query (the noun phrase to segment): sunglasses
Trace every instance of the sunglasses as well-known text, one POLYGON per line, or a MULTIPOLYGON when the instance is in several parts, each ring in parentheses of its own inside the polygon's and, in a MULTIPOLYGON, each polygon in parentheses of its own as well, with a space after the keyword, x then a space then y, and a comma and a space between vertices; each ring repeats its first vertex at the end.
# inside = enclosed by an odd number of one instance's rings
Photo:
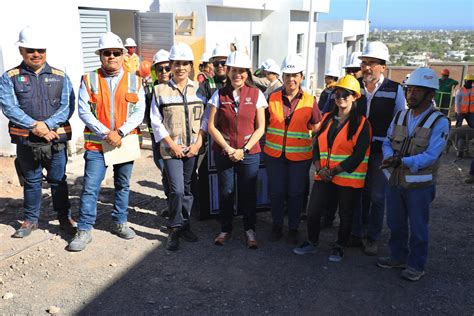
POLYGON ((37 53, 42 54, 46 53, 46 49, 39 49, 29 48, 25 48, 27 53, 29 54, 33 54, 35 52, 39 52, 37 53))
POLYGON ((166 72, 164 73, 169 72, 170 72, 171 68, 170 66, 160 66, 156 67, 157 72, 159 73, 166 72))
POLYGON ((122 56, 123 52, 121 51, 103 51, 102 54, 103 56, 108 57, 112 56, 117 57, 122 56))
POLYGON ((226 65, 226 61, 224 60, 220 61, 215 61, 212 63, 216 68, 220 66, 225 67, 226 65))
POLYGON ((339 90, 335 92, 335 98, 338 99, 346 99, 351 95, 353 94, 349 91, 345 90, 339 90))

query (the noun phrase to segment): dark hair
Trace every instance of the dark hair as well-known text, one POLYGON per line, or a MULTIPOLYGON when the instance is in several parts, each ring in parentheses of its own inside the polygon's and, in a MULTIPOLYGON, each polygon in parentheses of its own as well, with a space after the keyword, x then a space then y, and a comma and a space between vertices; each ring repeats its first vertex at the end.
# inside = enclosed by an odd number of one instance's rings
MULTIPOLYGON (((347 140, 351 140, 355 133, 356 133, 360 123, 360 119, 361 114, 358 112, 357 107, 357 103, 355 100, 352 104, 351 110, 350 111, 348 121, 349 119, 349 127, 347 136, 347 140)), ((316 134, 317 138, 328 126, 331 120, 336 116, 338 112, 338 107, 336 106, 338 105, 334 106, 332 110, 326 117, 321 124, 320 128, 319 129, 316 134)))
MULTIPOLYGON (((255 88, 257 87, 252 78, 252 74, 250 69, 246 69, 247 77, 246 82, 245 80, 245 85, 249 86, 247 87, 251 87, 255 88)), ((227 86, 231 86, 231 81, 228 75, 226 74, 227 79, 225 85, 227 86)), ((227 68, 227 72, 230 72, 230 70, 232 67, 231 66, 227 68)))

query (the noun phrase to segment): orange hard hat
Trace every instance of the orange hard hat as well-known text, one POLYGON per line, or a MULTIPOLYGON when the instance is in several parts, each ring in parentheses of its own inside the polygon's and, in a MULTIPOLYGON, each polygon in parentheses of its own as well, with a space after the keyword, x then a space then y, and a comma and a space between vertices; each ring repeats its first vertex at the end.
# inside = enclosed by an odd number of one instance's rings
POLYGON ((149 77, 151 74, 151 63, 148 61, 142 61, 139 67, 139 73, 140 77, 145 78, 149 77))
POLYGON ((449 69, 446 68, 441 71, 441 75, 449 75, 450 73, 449 69))

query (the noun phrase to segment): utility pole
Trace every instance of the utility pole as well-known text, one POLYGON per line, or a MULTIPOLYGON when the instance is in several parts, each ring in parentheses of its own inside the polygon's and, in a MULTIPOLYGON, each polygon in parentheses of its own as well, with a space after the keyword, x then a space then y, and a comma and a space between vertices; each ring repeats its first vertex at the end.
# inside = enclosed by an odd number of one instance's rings
MULTIPOLYGON (((310 90, 310 82, 311 84, 310 75, 311 71, 310 66, 310 55, 311 47, 312 45, 314 50, 315 48, 315 42, 311 41, 312 36, 312 32, 314 20, 313 0, 310 0, 310 6, 308 22, 308 30, 307 41, 306 62, 306 70, 305 87, 310 90)), ((313 58, 314 60, 314 55, 313 58)))
POLYGON ((367 0, 366 5, 366 11, 365 26, 365 30, 363 40, 363 47, 364 49, 367 43, 367 41, 369 30, 369 18, 370 4, 370 0, 367 0))

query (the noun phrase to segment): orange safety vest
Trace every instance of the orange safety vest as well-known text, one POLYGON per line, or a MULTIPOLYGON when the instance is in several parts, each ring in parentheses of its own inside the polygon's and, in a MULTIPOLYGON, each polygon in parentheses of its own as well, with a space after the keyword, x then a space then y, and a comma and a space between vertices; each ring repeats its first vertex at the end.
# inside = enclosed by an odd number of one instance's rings
POLYGON ((279 158, 285 151, 285 156, 288 160, 295 161, 307 160, 312 158, 312 146, 311 131, 308 127, 308 123, 311 119, 313 111, 314 97, 305 92, 296 107, 288 125, 286 124, 283 110, 282 91, 278 91, 270 95, 268 110, 270 114, 269 123, 267 127, 264 151, 268 156, 279 158))
POLYGON ((140 59, 138 55, 134 53, 133 55, 128 55, 128 53, 127 53, 123 55, 124 59, 123 60, 123 69, 126 71, 133 73, 135 73, 139 68, 140 59))
MULTIPOLYGON (((351 140, 347 140, 347 134, 349 130, 349 121, 347 121, 343 127, 335 137, 332 148, 328 148, 327 136, 328 136, 329 127, 332 123, 328 124, 324 131, 318 136, 318 141, 320 153, 320 166, 329 168, 330 169, 334 168, 351 155, 366 121, 365 117, 361 116, 359 127, 351 140)), ((333 177, 332 182, 340 186, 359 188, 363 188, 368 167, 368 162, 370 151, 370 144, 367 149, 363 160, 353 172, 349 173, 344 171, 333 177)), ((321 180, 320 175, 315 175, 313 180, 321 180)), ((330 114, 326 113, 322 121, 330 114)))
POLYGON ((469 90, 464 87, 461 87, 460 90, 461 95, 460 106, 460 113, 474 113, 474 87, 470 88, 469 90))
MULTIPOLYGON (((138 92, 140 88, 140 81, 135 74, 124 71, 123 75, 115 90, 113 98, 113 105, 111 102, 110 90, 101 68, 83 75, 83 79, 89 95, 89 102, 92 114, 103 124, 111 130, 115 130, 121 127, 134 110, 135 105, 138 101, 138 92)), ((84 138, 85 142, 84 147, 87 150, 102 151, 102 139, 86 127, 84 128, 84 138)), ((138 127, 129 134, 138 134, 141 145, 142 135, 138 127)))

